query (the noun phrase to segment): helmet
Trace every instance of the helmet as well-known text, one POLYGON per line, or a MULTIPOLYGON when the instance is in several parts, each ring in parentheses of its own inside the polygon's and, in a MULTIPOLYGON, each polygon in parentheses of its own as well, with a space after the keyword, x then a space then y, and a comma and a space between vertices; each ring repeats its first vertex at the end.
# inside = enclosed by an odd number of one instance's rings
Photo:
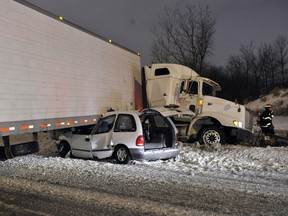
POLYGON ((265 107, 265 109, 269 109, 273 108, 272 104, 266 104, 265 107))

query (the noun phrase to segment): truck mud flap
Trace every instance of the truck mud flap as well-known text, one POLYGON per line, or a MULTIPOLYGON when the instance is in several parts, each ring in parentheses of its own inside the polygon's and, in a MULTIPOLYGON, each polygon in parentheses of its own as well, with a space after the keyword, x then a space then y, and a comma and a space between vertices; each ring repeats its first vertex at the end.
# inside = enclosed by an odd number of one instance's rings
POLYGON ((29 154, 35 153, 39 151, 39 143, 36 141, 30 141, 32 142, 20 143, 22 144, 11 145, 11 151, 13 155, 13 156, 17 156, 29 154))

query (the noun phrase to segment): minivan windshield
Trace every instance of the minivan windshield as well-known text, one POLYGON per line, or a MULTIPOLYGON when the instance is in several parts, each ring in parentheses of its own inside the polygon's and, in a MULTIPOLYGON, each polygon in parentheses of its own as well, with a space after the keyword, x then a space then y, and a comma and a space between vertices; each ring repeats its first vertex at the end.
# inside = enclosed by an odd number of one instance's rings
POLYGON ((99 120, 97 124, 95 126, 92 133, 93 134, 107 133, 108 132, 112 129, 113 125, 116 115, 110 115, 112 116, 108 116, 99 120))

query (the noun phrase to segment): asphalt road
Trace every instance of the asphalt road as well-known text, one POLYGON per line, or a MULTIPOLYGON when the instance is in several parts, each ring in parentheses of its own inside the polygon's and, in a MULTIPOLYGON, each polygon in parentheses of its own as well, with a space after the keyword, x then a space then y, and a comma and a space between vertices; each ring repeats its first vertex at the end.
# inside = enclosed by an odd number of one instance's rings
MULTIPOLYGON (((0 191, 0 215, 4 216, 7 215, 19 215, 23 216, 27 215, 42 215, 46 216, 51 215, 89 215, 124 215, 122 216, 131 215, 141 215, 141 212, 133 211, 126 212, 125 209, 121 209, 116 206, 109 205, 109 206, 102 205, 102 203, 92 202, 87 201, 70 199, 69 197, 64 197, 53 195, 48 196, 41 193, 34 193, 30 191, 21 191, 13 189, 9 189, 9 190, 1 188, 0 191)), ((71 190, 71 188, 63 188, 63 190, 71 190)))
MULTIPOLYGON (((265 193, 248 191, 237 188, 240 183, 234 180, 220 180, 217 188, 217 180, 210 176, 195 177, 189 178, 189 181, 178 184, 172 181, 159 181, 156 176, 154 183, 150 181, 146 181, 144 176, 133 177, 133 171, 130 179, 126 175, 122 177, 105 176, 105 174, 98 175, 90 185, 85 180, 81 183, 81 178, 76 178, 69 183, 54 182, 4 176, 0 176, 0 215, 114 215, 213 215, 287 215, 288 211, 288 201, 287 196, 265 193)), ((251 188, 257 189, 257 183, 253 182, 243 182, 240 184, 246 184, 251 188)), ((159 175, 165 175, 169 176, 168 171, 159 170, 159 175)), ((171 173, 170 177, 175 179, 178 173, 171 173)), ((147 173, 151 167, 144 167, 144 175, 146 169, 147 173)))

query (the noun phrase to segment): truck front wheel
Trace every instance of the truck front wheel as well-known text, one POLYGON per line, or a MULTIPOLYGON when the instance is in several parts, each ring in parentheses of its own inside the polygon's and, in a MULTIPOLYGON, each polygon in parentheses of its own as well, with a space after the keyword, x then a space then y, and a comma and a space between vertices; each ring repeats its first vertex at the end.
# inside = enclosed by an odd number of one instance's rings
POLYGON ((205 144, 209 146, 213 146, 217 144, 225 144, 226 140, 225 136, 223 132, 220 128, 213 126, 209 126, 200 131, 200 133, 199 140, 200 144, 205 144))

